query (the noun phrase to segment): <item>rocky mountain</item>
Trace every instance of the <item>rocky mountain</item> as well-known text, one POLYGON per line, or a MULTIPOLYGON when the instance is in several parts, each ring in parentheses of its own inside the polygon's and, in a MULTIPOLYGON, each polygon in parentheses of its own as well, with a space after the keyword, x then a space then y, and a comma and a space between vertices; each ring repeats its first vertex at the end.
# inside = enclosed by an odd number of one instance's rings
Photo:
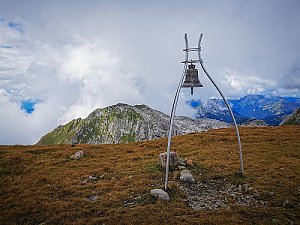
MULTIPOLYGON (((92 144, 109 143, 125 143, 137 141, 150 140, 165 137, 168 133, 170 117, 162 112, 152 109, 145 105, 138 105, 132 106, 119 103, 119 104, 103 108, 95 109, 86 119, 77 118, 64 125, 59 126, 51 132, 42 137, 37 144, 39 145, 48 144, 63 144, 86 143, 92 144)), ((174 134, 182 134, 194 132, 199 132, 219 128, 228 127, 227 123, 211 119, 193 119, 186 117, 175 117, 174 134)))
MULTIPOLYGON (((250 119, 255 119, 262 120, 266 123, 270 125, 279 125, 286 116, 292 113, 296 109, 300 106, 300 98, 290 97, 273 96, 255 95, 248 95, 238 99, 228 100, 237 121, 240 124, 244 123, 250 119)), ((195 118, 206 118, 217 119, 228 123, 232 123, 232 120, 225 104, 222 99, 210 99, 205 105, 199 100, 191 100, 186 103, 196 110, 195 118)))
POLYGON ((254 120, 249 120, 245 122, 242 124, 241 125, 241 126, 254 127, 261 127, 268 126, 263 120, 259 120, 253 119, 254 120))
POLYGON ((285 118, 280 125, 300 125, 300 108, 297 109, 290 115, 285 118))

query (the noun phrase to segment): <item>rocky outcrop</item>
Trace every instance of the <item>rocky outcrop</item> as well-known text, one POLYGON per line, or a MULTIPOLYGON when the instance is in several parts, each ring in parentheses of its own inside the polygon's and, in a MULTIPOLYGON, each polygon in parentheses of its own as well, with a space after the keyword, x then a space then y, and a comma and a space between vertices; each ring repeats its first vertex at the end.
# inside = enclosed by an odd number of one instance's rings
MULTIPOLYGON (((162 112, 152 109, 145 105, 138 105, 132 106, 120 103, 116 105, 104 108, 95 109, 86 119, 75 119, 64 125, 59 126, 51 132, 42 137, 37 144, 69 144, 86 143, 90 144, 113 143, 125 143, 138 141, 151 140, 167 136, 169 125, 170 117, 162 112)), ((173 129, 174 134, 184 134, 194 132, 199 132, 214 129, 228 127, 227 123, 211 119, 193 119, 186 117, 176 117, 173 129)))
POLYGON ((268 126, 268 125, 265 121, 261 120, 254 119, 252 120, 246 121, 246 122, 242 124, 242 126, 255 127, 259 127, 268 126))
POLYGON ((294 111, 291 115, 287 116, 281 123, 280 125, 300 125, 300 108, 298 108, 298 109, 294 111))

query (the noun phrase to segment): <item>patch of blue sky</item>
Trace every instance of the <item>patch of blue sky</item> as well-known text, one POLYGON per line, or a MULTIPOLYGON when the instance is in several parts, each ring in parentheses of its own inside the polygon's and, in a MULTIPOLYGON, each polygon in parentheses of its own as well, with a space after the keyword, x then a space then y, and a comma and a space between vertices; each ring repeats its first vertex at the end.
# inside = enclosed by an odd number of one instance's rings
POLYGON ((24 31, 23 26, 21 24, 13 22, 8 22, 8 27, 9 27, 15 30, 20 32, 21 33, 25 32, 24 31))
POLYGON ((195 100, 193 99, 189 101, 186 101, 187 104, 194 108, 196 108, 200 106, 201 104, 201 100, 195 100))
POLYGON ((22 100, 21 103, 21 109, 25 111, 28 114, 30 114, 34 112, 35 108, 35 106, 39 101, 31 99, 25 99, 27 100, 22 100))
POLYGON ((12 46, 8 45, 0 45, 0 48, 7 48, 5 49, 14 48, 12 46))

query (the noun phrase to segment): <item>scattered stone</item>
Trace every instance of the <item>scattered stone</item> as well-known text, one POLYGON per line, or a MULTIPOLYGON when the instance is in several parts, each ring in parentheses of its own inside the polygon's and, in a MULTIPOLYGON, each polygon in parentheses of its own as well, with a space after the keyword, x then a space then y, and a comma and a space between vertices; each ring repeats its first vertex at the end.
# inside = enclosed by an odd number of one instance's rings
POLYGON ((185 166, 180 166, 179 164, 178 169, 181 170, 182 170, 186 168, 185 166))
POLYGON ((195 181, 195 180, 189 170, 185 169, 181 171, 180 174, 180 180, 183 182, 194 183, 195 181))
POLYGON ((186 193, 187 196, 186 203, 195 210, 217 210, 220 208, 229 208, 233 205, 240 205, 244 206, 251 205, 266 206, 266 202, 262 200, 260 196, 257 192, 251 193, 250 191, 246 192, 241 192, 243 185, 233 185, 224 179, 208 179, 204 181, 191 184, 189 183, 181 183, 180 189, 186 193), (257 193, 257 195, 254 194, 257 193))
POLYGON ((243 190, 247 192, 249 189, 249 185, 248 184, 244 184, 243 186, 243 190))
POLYGON ((152 189, 150 193, 152 195, 162 200, 166 201, 170 201, 170 199, 168 193, 161 189, 152 189))
POLYGON ((294 204, 288 200, 286 200, 283 202, 283 206, 287 208, 293 208, 294 206, 294 204))
POLYGON ((131 207, 138 204, 141 199, 141 196, 137 196, 137 197, 130 196, 130 198, 129 198, 125 200, 124 199, 123 205, 126 207, 131 207))
MULTIPOLYGON (((175 167, 179 164, 179 160, 178 156, 176 152, 170 152, 170 156, 169 165, 171 167, 175 167)), ((163 153, 162 152, 159 156, 160 162, 159 162, 162 167, 166 167, 167 159, 167 152, 163 153)))
POLYGON ((238 191, 241 192, 242 190, 242 185, 239 185, 238 187, 238 191))
POLYGON ((83 199, 87 201, 92 202, 96 201, 99 197, 100 196, 94 195, 91 196, 83 199))
POLYGON ((269 192, 268 193, 269 196, 274 196, 275 192, 273 191, 269 192))
POLYGON ((99 179, 95 176, 92 176, 92 175, 87 178, 90 179, 88 180, 95 181, 99 179))
POLYGON ((187 164, 186 165, 186 160, 185 160, 181 158, 179 158, 179 165, 182 166, 186 166, 187 164))
POLYGON ((81 150, 77 152, 69 158, 74 159, 76 159, 77 160, 84 156, 85 154, 86 153, 82 150, 81 150))

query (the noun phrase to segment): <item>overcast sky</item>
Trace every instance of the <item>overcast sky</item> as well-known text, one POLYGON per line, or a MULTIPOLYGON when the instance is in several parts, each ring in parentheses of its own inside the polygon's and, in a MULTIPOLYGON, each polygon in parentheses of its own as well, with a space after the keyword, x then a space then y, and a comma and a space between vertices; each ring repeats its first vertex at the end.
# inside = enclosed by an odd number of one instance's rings
MULTIPOLYGON (((0 144, 35 144, 41 136, 58 126, 78 117, 84 118, 96 108, 108 106, 121 102, 131 104, 145 104, 169 114, 175 91, 181 75, 184 56, 184 33, 187 33, 191 47, 196 47, 200 33, 204 34, 202 41, 202 55, 206 68, 227 97, 234 98, 250 94, 266 94, 299 96, 300 84, 300 0, 227 0, 214 1, 210 0, 184 1, 122 1, 80 0, 60 1, 0 0, 0 144), (23 100, 31 100, 37 103, 31 115, 20 108, 23 100)), ((188 90, 183 90, 179 101, 178 114, 187 115, 191 113, 184 102, 192 98, 205 100, 211 97, 220 97, 201 71, 198 75, 205 88, 196 89, 193 97, 188 90)))

